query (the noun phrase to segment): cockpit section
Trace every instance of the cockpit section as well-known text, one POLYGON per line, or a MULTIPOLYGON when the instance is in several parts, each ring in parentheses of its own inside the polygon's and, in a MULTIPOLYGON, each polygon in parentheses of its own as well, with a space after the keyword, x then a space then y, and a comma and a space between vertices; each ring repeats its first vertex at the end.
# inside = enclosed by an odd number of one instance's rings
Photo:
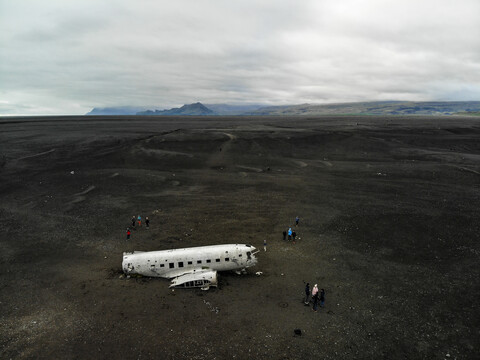
POLYGON ((257 259, 255 255, 256 254, 259 252, 256 248, 249 245, 245 245, 248 246, 250 248, 246 253, 247 258, 247 262, 248 266, 253 266, 257 263, 257 259))

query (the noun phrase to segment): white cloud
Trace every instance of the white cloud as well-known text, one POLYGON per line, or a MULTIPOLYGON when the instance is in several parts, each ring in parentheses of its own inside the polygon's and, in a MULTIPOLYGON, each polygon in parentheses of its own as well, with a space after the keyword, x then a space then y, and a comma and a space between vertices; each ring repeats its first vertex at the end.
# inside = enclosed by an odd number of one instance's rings
POLYGON ((264 102, 269 104, 394 99, 425 100, 474 100, 480 98, 480 23, 478 19, 480 4, 477 0, 416 0, 272 1, 241 0, 137 1, 116 0, 104 1, 81 1, 0 1, 0 114, 28 114, 85 113, 95 106, 145 105, 174 106, 198 100, 204 102, 264 102))

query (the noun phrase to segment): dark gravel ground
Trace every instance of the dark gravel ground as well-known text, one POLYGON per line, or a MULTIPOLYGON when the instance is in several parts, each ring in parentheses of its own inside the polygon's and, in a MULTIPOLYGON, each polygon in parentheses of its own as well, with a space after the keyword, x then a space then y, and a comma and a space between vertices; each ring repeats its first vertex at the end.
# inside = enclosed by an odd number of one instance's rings
POLYGON ((0 118, 0 359, 152 359, 299 359, 404 358, 478 359, 480 336, 479 288, 480 180, 480 119, 456 117, 180 118, 136 117, 61 117, 53 118, 0 118), (260 249, 258 265, 243 276, 221 272, 219 287, 206 292, 196 289, 171 291, 168 279, 124 278, 121 272, 122 251, 157 250, 221 243, 249 243, 260 249), (304 280, 326 289, 326 306, 316 313, 302 303, 304 280), (151 229, 137 228, 128 243, 124 234, 132 215, 150 216, 151 229), (282 232, 299 215, 296 244, 282 240, 282 232), (263 251, 263 239, 267 239, 268 252, 263 251), (301 336, 295 336, 293 329, 301 329, 301 336))

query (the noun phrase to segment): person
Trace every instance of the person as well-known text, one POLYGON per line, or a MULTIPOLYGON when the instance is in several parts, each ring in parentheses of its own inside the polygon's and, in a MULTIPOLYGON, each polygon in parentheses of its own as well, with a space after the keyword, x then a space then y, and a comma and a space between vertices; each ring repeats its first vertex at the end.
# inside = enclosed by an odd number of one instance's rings
POLYGON ((267 242, 265 238, 264 241, 264 251, 267 251, 267 242))
POLYGON ((139 214, 137 218, 138 224, 138 226, 141 227, 141 217, 139 214))
POLYGON ((295 230, 293 230, 292 233, 293 242, 295 245, 296 234, 295 230))
POLYGON ((130 228, 127 228, 126 232, 127 238, 128 241, 130 238, 131 233, 130 228))
POLYGON ((314 294, 316 295, 312 295, 313 305, 313 306, 312 310, 316 312, 317 312, 318 304, 318 299, 319 301, 318 295, 318 291, 314 294))
POLYGON ((132 224, 132 228, 135 228, 136 221, 135 216, 132 216, 132 221, 131 219, 132 224))
POLYGON ((307 281, 305 288, 305 297, 304 304, 307 305, 309 304, 310 288, 310 286, 308 282, 307 281))
POLYGON ((312 290, 312 299, 314 295, 318 293, 318 288, 317 284, 315 284, 312 290))
POLYGON ((288 240, 291 240, 292 233, 292 229, 290 227, 288 230, 288 240))
POLYGON ((320 294, 320 306, 323 307, 324 307, 325 301, 325 291, 322 287, 320 294))
POLYGON ((283 234, 283 240, 286 240, 286 237, 287 233, 284 229, 283 234))
POLYGON ((149 229, 149 221, 150 223, 148 216, 145 218, 146 229, 149 229))
POLYGON ((297 215, 295 219, 296 226, 298 226, 299 222, 299 218, 297 215))

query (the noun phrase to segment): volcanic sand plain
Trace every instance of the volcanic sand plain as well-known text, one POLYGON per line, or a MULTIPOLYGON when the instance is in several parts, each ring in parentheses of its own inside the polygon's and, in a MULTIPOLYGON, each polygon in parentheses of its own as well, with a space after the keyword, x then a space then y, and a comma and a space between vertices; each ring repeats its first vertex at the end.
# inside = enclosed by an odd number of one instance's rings
POLYGON ((78 117, 0 118, 0 359, 153 359, 266 359, 435 358, 468 359, 479 355, 480 242, 480 119, 459 117, 389 117, 345 116, 304 118, 244 117, 78 117), (260 249, 258 265, 243 275, 220 273, 218 289, 171 289, 167 279, 122 276, 122 252, 137 250, 148 251, 226 243, 248 243, 260 249), (317 312, 303 304, 304 281, 326 289, 326 306, 317 312), (125 235, 132 216, 150 216, 151 228, 137 227, 128 242, 125 235), (300 216, 296 243, 282 240, 282 231, 293 225, 295 217, 300 216), (263 251, 263 241, 267 239, 267 252, 263 251))

